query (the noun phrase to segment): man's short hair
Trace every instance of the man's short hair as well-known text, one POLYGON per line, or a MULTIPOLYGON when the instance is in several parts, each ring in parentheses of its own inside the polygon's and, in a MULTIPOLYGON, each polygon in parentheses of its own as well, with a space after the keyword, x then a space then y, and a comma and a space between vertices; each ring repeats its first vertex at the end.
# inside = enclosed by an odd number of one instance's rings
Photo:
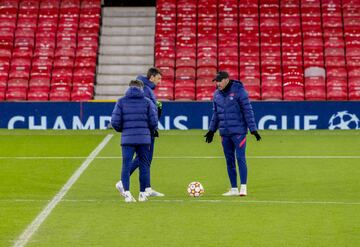
POLYGON ((147 74, 147 78, 150 79, 152 75, 153 76, 157 76, 158 74, 162 75, 160 70, 159 69, 155 67, 151 67, 148 71, 147 74))
POLYGON ((138 80, 131 80, 129 84, 130 87, 135 87, 142 88, 144 87, 144 83, 142 81, 138 80))

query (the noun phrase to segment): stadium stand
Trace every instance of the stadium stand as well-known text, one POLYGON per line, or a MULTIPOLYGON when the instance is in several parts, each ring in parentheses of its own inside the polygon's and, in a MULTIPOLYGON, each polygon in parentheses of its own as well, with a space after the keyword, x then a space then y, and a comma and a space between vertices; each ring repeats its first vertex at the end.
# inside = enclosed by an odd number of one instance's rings
POLYGON ((38 101, 81 101, 93 98, 95 73, 101 8, 101 0, 0 0, 0 100, 15 101, 21 100, 38 101))
POLYGON ((153 56, 148 50, 154 39, 154 65, 162 70, 163 80, 156 90, 158 98, 164 100, 211 100, 214 89, 213 77, 217 70, 227 70, 233 79, 241 79, 253 100, 301 101, 306 100, 360 100, 360 0, 156 0, 155 35, 153 40, 152 22, 153 14, 148 8, 138 8, 140 12, 129 13, 130 8, 104 9, 99 65, 96 60, 98 55, 101 6, 101 0, 0 0, 0 100, 15 101, 21 100, 40 101, 81 101, 94 98, 94 77, 97 69, 96 99, 115 99, 125 87, 120 81, 126 81, 147 70, 153 56))
POLYGON ((289 0, 285 1, 271 0, 165 0, 157 0, 155 44, 155 65, 163 71, 164 80, 156 89, 157 95, 160 99, 175 100, 210 100, 215 87, 211 81, 216 70, 227 70, 233 79, 241 79, 253 100, 288 100, 292 101, 315 100, 360 100, 360 0, 289 0))

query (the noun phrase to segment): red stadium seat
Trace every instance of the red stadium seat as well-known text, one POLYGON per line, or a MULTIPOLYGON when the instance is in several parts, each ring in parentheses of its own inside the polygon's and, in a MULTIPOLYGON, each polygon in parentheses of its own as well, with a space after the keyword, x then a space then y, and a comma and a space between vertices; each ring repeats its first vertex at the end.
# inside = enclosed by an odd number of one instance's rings
POLYGON ((176 61, 176 67, 195 67, 196 65, 196 61, 194 57, 190 57, 184 56, 183 57, 177 58, 176 61))
POLYGON ((18 78, 14 78, 16 79, 11 79, 7 82, 7 86, 8 90, 26 90, 28 87, 28 80, 26 79, 18 78))
POLYGON ((9 49, 0 48, 0 59, 2 60, 6 59, 5 60, 9 61, 11 57, 11 50, 9 49))
POLYGON ((70 92, 68 88, 66 87, 58 87, 51 90, 49 96, 50 101, 70 101, 70 92))
POLYGON ((284 100, 295 101, 300 101, 304 100, 304 86, 303 81, 296 79, 284 79, 284 83, 283 87, 284 93, 283 98, 284 96, 284 100))
POLYGON ((212 57, 210 58, 216 58, 217 56, 217 47, 198 47, 197 52, 197 57, 200 58, 208 57, 208 58, 212 57))
MULTIPOLYGON (((197 41, 197 45, 200 49, 200 47, 217 47, 217 38, 215 37, 210 36, 210 37, 207 36, 203 37, 199 37, 199 35, 197 41)), ((219 43, 221 42, 220 40, 219 43)))
POLYGON ((347 76, 347 72, 345 68, 346 67, 327 67, 326 72, 326 74, 327 78, 334 77, 339 77, 346 78, 347 76))
POLYGON ((215 89, 215 83, 212 81, 214 77, 214 74, 213 76, 205 78, 198 78, 196 81, 196 87, 199 88, 205 88, 203 87, 207 88, 211 87, 211 88, 215 89))
POLYGON ((33 53, 33 52, 32 48, 28 47, 16 47, 15 49, 14 47, 13 53, 13 57, 16 58, 28 58, 28 59, 32 57, 33 53))
POLYGON ((336 86, 330 86, 332 87, 327 87, 327 100, 335 100, 340 101, 347 100, 348 98, 348 94, 347 89, 346 87, 336 86))
POLYGON ((29 92, 28 90, 27 98, 28 96, 28 101, 48 101, 49 97, 49 93, 48 92, 35 90, 35 91, 30 90, 29 92))
POLYGON ((273 100, 277 101, 278 100, 282 100, 283 97, 282 88, 281 86, 262 86, 262 92, 261 96, 262 100, 273 100))
POLYGON ((360 100, 360 77, 351 77, 353 78, 349 78, 348 89, 349 87, 349 100, 360 100))
POLYGON ((61 68, 63 69, 54 69, 52 73, 51 87, 52 86, 70 86, 72 82, 72 78, 73 72, 72 74, 72 69, 65 69, 61 68))
POLYGON ((179 88, 175 88, 174 99, 177 100, 195 100, 195 88, 193 87, 181 87, 179 88))
POLYGON ((247 91, 249 96, 251 100, 259 100, 261 99, 260 90, 260 86, 245 86, 246 91, 247 91))
POLYGON ((198 68, 205 67, 212 67, 216 68, 217 66, 217 59, 213 57, 202 57, 197 59, 197 66, 198 68))
POLYGON ((60 47, 55 50, 55 56, 56 58, 61 57, 69 57, 74 58, 75 56, 75 48, 67 47, 60 47))
POLYGON ((356 67, 348 67, 348 72, 349 80, 354 77, 356 78, 360 78, 360 68, 356 67))
POLYGON ((174 88, 186 87, 184 88, 192 87, 190 88, 195 88, 195 80, 191 79, 177 79, 179 80, 175 80, 174 86, 176 87, 174 88))
POLYGON ((96 65, 96 58, 76 58, 75 63, 75 68, 90 68, 95 69, 96 65))
POLYGON ((87 101, 92 99, 93 97, 93 88, 83 87, 74 87, 71 93, 71 101, 87 101))
POLYGON ((181 67, 176 69, 176 78, 184 80, 189 79, 195 79, 196 77, 196 72, 194 67, 181 67))
POLYGON ((240 81, 244 83, 244 85, 249 86, 256 86, 260 87, 260 79, 253 76, 240 76, 240 81))
POLYGON ((76 51, 76 57, 92 57, 96 58, 97 56, 97 49, 93 47, 81 47, 83 48, 78 48, 76 51))
POLYGON ((161 100, 173 100, 174 98, 174 96, 173 87, 163 86, 157 86, 155 90, 155 93, 158 99, 161 100))
POLYGON ((197 78, 205 78, 214 77, 214 76, 216 73, 217 72, 216 67, 201 67, 197 69, 197 78))
POLYGON ((74 59, 71 57, 62 56, 62 57, 55 58, 54 63, 54 69, 72 69, 74 64, 74 59))
POLYGON ((94 84, 95 72, 94 68, 86 67, 81 67, 76 69, 75 68, 73 75, 73 86, 78 86, 80 87, 85 85, 89 86, 93 86, 94 84))
POLYGON ((168 58, 156 57, 155 64, 156 67, 162 67, 164 66, 175 67, 175 60, 171 58, 168 58))
POLYGON ((35 78, 31 78, 30 82, 29 80, 29 85, 30 91, 39 91, 48 92, 50 88, 50 77, 46 78, 47 77, 33 77, 35 78))
POLYGON ((326 100, 326 91, 325 86, 306 86, 305 89, 305 100, 312 101, 321 101, 326 100))
POLYGON ((26 89, 13 89, 15 90, 10 90, 6 91, 6 100, 9 101, 25 101, 27 98, 27 93, 26 89))
POLYGON ((161 66, 163 67, 158 67, 158 70, 159 68, 162 74, 162 77, 166 79, 169 78, 173 79, 175 76, 175 71, 173 67, 167 66, 161 66))
MULTIPOLYGON (((228 72, 230 78, 236 80, 240 79, 239 78, 239 70, 236 62, 236 65, 232 65, 224 64, 219 65, 219 70, 228 72)), ((217 73, 213 74, 214 75, 217 73)))
POLYGON ((0 86, 0 101, 4 101, 5 99, 5 90, 6 92, 5 88, 1 88, 0 86))
POLYGON ((203 87, 201 88, 197 88, 196 91, 196 100, 201 101, 208 101, 212 100, 215 89, 214 87, 203 87))
POLYGON ((240 65, 240 70, 239 72, 240 76, 253 76, 257 78, 260 78, 260 68, 258 66, 250 65, 244 65, 246 66, 240 65))

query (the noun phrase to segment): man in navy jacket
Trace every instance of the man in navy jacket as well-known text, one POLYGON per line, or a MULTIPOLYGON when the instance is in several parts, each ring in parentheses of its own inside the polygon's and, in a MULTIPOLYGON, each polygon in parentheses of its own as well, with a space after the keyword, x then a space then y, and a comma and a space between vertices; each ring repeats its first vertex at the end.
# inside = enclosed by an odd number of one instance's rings
POLYGON ((158 120, 156 106, 149 99, 144 96, 143 83, 137 80, 132 80, 129 85, 129 89, 126 91, 125 96, 119 99, 116 104, 112 114, 111 123, 114 129, 118 132, 122 132, 121 140, 123 160, 121 179, 124 191, 122 194, 125 198, 126 203, 136 201, 130 193, 130 172, 133 156, 135 152, 139 160, 139 168, 140 172, 139 176, 140 184, 140 188, 139 201, 146 201, 148 196, 145 191, 147 180, 149 180, 149 173, 151 158, 150 148, 151 144, 151 137, 157 129, 158 120))
MULTIPOLYGON (((136 80, 142 81, 144 84, 144 96, 149 99, 157 106, 157 110, 158 118, 160 118, 161 114, 161 105, 156 99, 156 97, 153 91, 158 83, 160 82, 162 77, 159 69, 153 67, 148 70, 146 77, 141 75, 137 76, 136 80)), ((149 175, 146 181, 146 187, 145 192, 150 196, 164 196, 164 194, 157 191, 151 188, 150 178, 151 178, 149 169, 149 175)), ((157 131, 151 136, 150 155, 150 166, 152 161, 153 156, 154 148, 155 137, 160 137, 157 131)), ((139 158, 140 157, 136 156, 133 161, 130 170, 130 176, 139 166, 139 158)), ((122 181, 119 181, 116 186, 120 193, 122 194, 124 190, 123 188, 122 181)))
POLYGON ((217 89, 214 94, 213 101, 213 113, 210 125, 209 130, 204 137, 206 137, 206 142, 211 143, 215 132, 219 129, 224 153, 226 159, 228 175, 231 183, 231 189, 222 195, 226 196, 247 196, 247 168, 245 155, 246 143, 246 136, 249 128, 252 135, 256 137, 257 141, 261 141, 261 136, 258 134, 255 122, 253 110, 249 100, 248 94, 244 88, 243 84, 239 81, 229 79, 228 73, 224 71, 219 71, 213 81, 215 81, 217 85, 217 89), (241 184, 239 193, 237 183, 237 175, 235 157, 235 150, 239 169, 241 184))

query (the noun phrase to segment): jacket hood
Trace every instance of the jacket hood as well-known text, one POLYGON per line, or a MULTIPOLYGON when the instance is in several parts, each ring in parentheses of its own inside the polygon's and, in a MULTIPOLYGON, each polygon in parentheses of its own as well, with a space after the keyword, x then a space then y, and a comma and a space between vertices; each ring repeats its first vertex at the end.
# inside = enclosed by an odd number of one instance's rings
POLYGON ((155 89, 156 85, 152 82, 145 76, 141 75, 137 76, 136 80, 141 80, 145 85, 149 87, 153 90, 155 89))
POLYGON ((237 80, 232 80, 230 81, 234 84, 237 84, 238 86, 243 87, 243 83, 241 81, 237 80))
POLYGON ((126 92, 126 94, 125 92, 126 97, 135 98, 143 98, 144 96, 144 92, 141 88, 135 87, 129 87, 129 88, 126 92))

